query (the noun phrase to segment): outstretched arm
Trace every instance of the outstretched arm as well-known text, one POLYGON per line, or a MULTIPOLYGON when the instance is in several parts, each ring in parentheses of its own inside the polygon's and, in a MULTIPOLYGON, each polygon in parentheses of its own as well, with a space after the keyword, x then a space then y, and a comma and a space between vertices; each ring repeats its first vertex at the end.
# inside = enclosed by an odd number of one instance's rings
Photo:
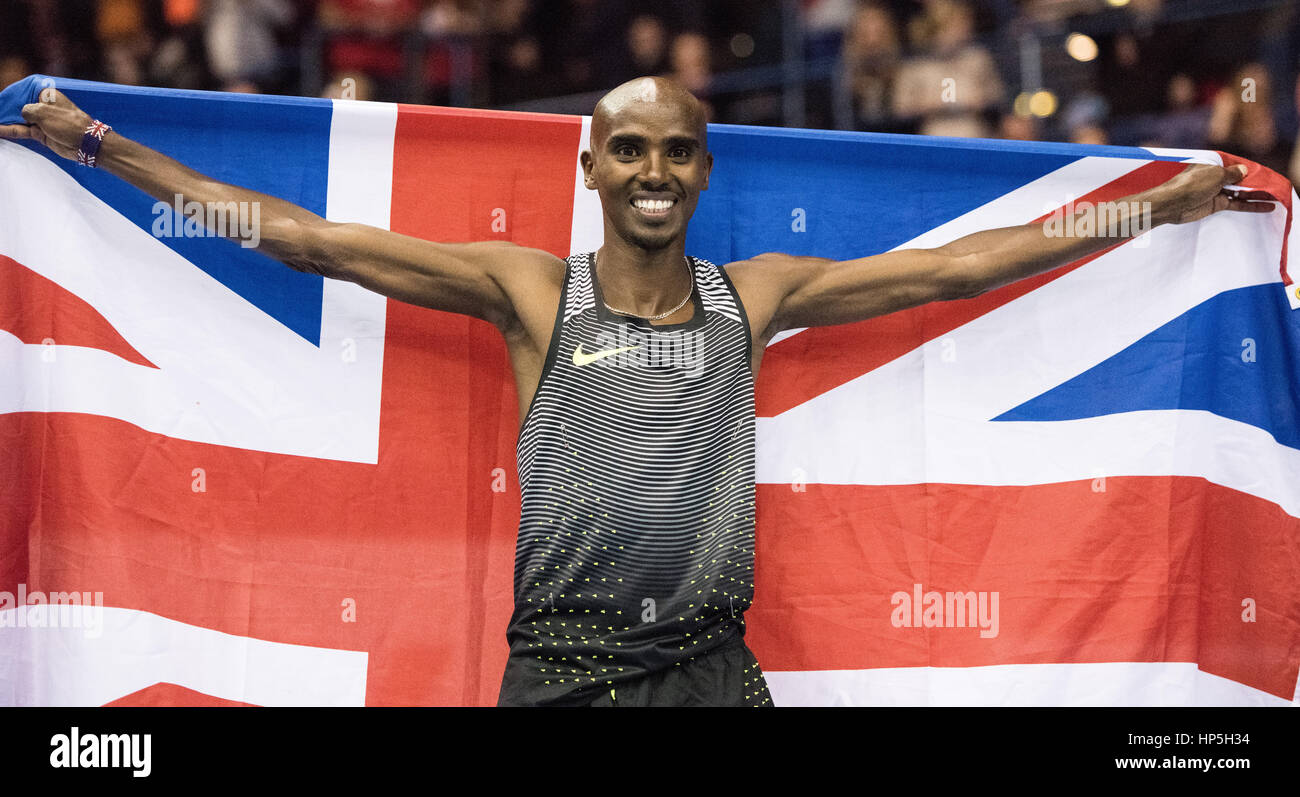
POLYGON ((1222 210, 1269 212, 1274 206, 1263 193, 1229 194, 1224 188, 1244 178, 1245 168, 1192 165, 1167 182, 1153 189, 1107 204, 1107 220, 1114 217, 1116 224, 1095 225, 1083 235, 1084 225, 1037 223, 978 232, 934 249, 900 250, 843 262, 771 253, 728 266, 728 274, 753 286, 750 291, 769 312, 762 334, 764 341, 783 329, 854 322, 934 301, 968 298, 1074 261, 1160 224, 1191 222, 1222 210), (1149 211, 1150 216, 1132 216, 1149 211))
MULTIPOLYGON (((296 270, 354 282, 376 292, 405 302, 482 318, 505 330, 518 322, 503 280, 544 258, 553 259, 551 254, 502 242, 450 244, 434 243, 365 225, 334 223, 282 199, 216 181, 111 130, 103 139, 96 165, 170 205, 178 195, 182 203, 240 203, 244 207, 258 206, 257 250, 296 270)), ((37 140, 62 157, 74 159, 91 118, 57 90, 45 89, 40 102, 24 106, 22 113, 27 125, 0 125, 0 137, 37 140)), ((235 239, 240 233, 237 224, 230 229, 213 231, 235 239)))

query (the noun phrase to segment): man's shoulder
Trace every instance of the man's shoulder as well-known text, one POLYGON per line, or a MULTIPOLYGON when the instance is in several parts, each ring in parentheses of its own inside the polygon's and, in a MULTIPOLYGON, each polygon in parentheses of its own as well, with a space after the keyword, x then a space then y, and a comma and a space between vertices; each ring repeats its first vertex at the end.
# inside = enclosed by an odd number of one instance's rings
POLYGON ((746 259, 729 262, 723 267, 746 311, 757 345, 764 345, 779 328, 779 320, 776 316, 782 302, 811 272, 809 265, 814 262, 830 262, 823 258, 812 258, 780 252, 766 252, 746 259))
POLYGON ((729 262, 722 267, 733 281, 769 283, 776 285, 783 285, 791 278, 796 277, 812 263, 829 262, 827 258, 821 258, 788 254, 783 252, 765 252, 746 259, 729 262))
POLYGON ((567 268, 566 260, 544 250, 503 241, 484 243, 495 249, 493 260, 494 275, 499 281, 529 285, 561 285, 567 268))
POLYGON ((508 340, 534 338, 548 330, 563 287, 567 267, 566 260, 543 250, 503 241, 474 243, 487 263, 490 276, 508 298, 513 312, 498 325, 508 340))

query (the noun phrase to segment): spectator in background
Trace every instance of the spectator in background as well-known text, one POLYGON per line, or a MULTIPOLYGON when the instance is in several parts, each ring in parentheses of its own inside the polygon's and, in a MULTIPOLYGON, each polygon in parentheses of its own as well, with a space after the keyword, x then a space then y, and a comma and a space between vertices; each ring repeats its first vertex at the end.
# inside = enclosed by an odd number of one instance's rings
POLYGON ((656 8, 654 13, 645 12, 634 15, 626 25, 625 48, 616 58, 620 66, 605 78, 615 85, 637 77, 649 75, 675 76, 677 79, 706 91, 712 75, 712 55, 708 39, 690 22, 696 17, 688 6, 670 3, 656 8), (673 35, 674 30, 684 32, 673 35))
POLYGON ((1061 127, 1069 133, 1069 140, 1074 143, 1110 143, 1111 137, 1106 127, 1109 110, 1108 104, 1103 96, 1090 86, 1079 91, 1067 102, 1057 118, 1061 127), (1098 142, 1098 137, 1105 140, 1098 142))
POLYGON ((102 49, 107 81, 128 85, 138 85, 142 83, 143 73, 142 62, 148 57, 153 46, 153 41, 148 28, 142 0, 98 0, 96 7, 96 34, 102 49))
POLYGON ((519 35, 529 30, 531 21, 530 17, 534 11, 534 5, 533 0, 497 0, 488 6, 489 29, 493 32, 515 35, 519 35))
POLYGON ((662 19, 657 16, 649 14, 641 14, 632 20, 627 33, 628 54, 630 62, 627 72, 620 82, 641 76, 666 74, 669 70, 668 49, 668 32, 662 19))
POLYGON ((1151 8, 1132 10, 1136 15, 1130 28, 1110 37, 1099 37, 1099 84, 1104 90, 1113 115, 1120 118, 1150 113, 1163 106, 1167 87, 1177 65, 1183 61, 1186 43, 1182 37, 1167 29, 1154 29, 1149 25, 1151 8))
POLYGON ((532 0, 501 0, 487 9, 487 75, 492 105, 505 105, 552 94, 556 89, 542 65, 542 47, 533 31, 532 15, 534 11, 532 0))
POLYGON ((1109 138, 1104 128, 1095 124, 1082 124, 1073 128, 1070 133, 1070 142, 1075 144, 1096 145, 1105 145, 1109 143, 1109 138))
POLYGON ((1273 117, 1271 85, 1268 71, 1259 63, 1252 63, 1240 68, 1232 83, 1222 88, 1215 97, 1208 127, 1208 147, 1231 152, 1266 166, 1282 174, 1288 173, 1292 142, 1280 135, 1273 117))
POLYGON ((484 0, 433 0, 426 3, 426 7, 420 16, 420 27, 426 34, 433 35, 445 34, 466 35, 481 32, 490 10, 484 0))
POLYGON ((200 0, 163 0, 163 23, 160 42, 148 63, 149 81, 151 85, 187 89, 202 89, 211 84, 213 79, 207 67, 208 58, 203 40, 202 7, 200 0))
POLYGON ((825 56, 833 57, 840 54, 845 33, 857 12, 859 3, 855 0, 803 0, 803 20, 805 39, 805 57, 812 59, 825 56))
POLYGON ((710 44, 708 38, 701 32, 685 32, 677 35, 673 40, 670 53, 671 77, 692 92, 699 101, 707 122, 716 121, 716 109, 711 98, 712 90, 712 74, 710 44))
POLYGON ((626 44, 624 35, 631 17, 631 3, 627 0, 541 0, 537 13, 544 60, 562 79, 565 93, 592 91, 617 85, 626 44))
POLYGON ((1206 138, 1211 108, 1198 105, 1198 94, 1195 82, 1187 74, 1179 73, 1171 77, 1166 94, 1165 112, 1155 121, 1155 146, 1185 149, 1203 149, 1206 145, 1206 138))
POLYGON ((805 29, 811 37, 825 33, 842 31, 847 28, 858 10, 856 0, 803 0, 805 29))
POLYGON ((162 0, 164 19, 168 25, 179 27, 196 23, 202 9, 203 0, 162 0))
POLYGON ((872 2, 860 6, 848 25, 842 51, 842 65, 852 94, 857 126, 863 129, 885 132, 898 132, 892 113, 892 90, 901 55, 901 46, 896 22, 888 8, 878 3, 872 2))
POLYGON ((532 36, 521 36, 509 40, 493 64, 493 77, 492 82, 494 102, 499 105, 556 95, 561 92, 561 87, 543 67, 541 48, 536 38, 532 36))
POLYGON ((542 44, 536 33, 538 27, 537 6, 532 0, 503 0, 493 7, 490 25, 490 85, 494 104, 502 105, 556 95, 563 93, 563 86, 551 70, 546 69, 542 44))
POLYGON ((332 74, 347 75, 362 74, 375 85, 376 99, 398 99, 404 70, 402 45, 404 34, 416 26, 420 10, 419 0, 322 0, 318 9, 318 24, 331 34, 326 53, 327 67, 332 74))
POLYGON ((1003 114, 1000 118, 997 137, 1002 139, 1011 140, 1032 141, 1041 140, 1041 136, 1038 118, 1031 115, 1020 115, 1008 112, 1003 114))
POLYGON ((980 137, 989 135, 989 128, 984 115, 1003 101, 1004 89, 992 57, 987 50, 973 41, 974 17, 969 6, 957 0, 931 0, 923 15, 913 19, 910 27, 914 44, 921 54, 904 62, 898 72, 894 93, 894 111, 899 117, 914 120, 918 132, 926 135, 980 137))
POLYGON ((712 78, 710 48, 708 40, 704 34, 697 32, 679 33, 673 40, 670 54, 671 76, 695 96, 706 103, 712 78))
POLYGON ((204 23, 204 38, 208 55, 208 65, 214 77, 228 90, 257 91, 263 85, 274 82, 280 63, 275 31, 292 22, 293 9, 287 0, 208 0, 204 23))
POLYGON ((426 6, 419 19, 418 28, 428 38, 423 47, 423 62, 422 91, 416 99, 423 103, 445 104, 448 100, 447 93, 457 79, 469 79, 482 69, 483 53, 473 43, 478 35, 488 33, 491 25, 496 21, 492 14, 493 8, 484 0, 425 0, 426 6))

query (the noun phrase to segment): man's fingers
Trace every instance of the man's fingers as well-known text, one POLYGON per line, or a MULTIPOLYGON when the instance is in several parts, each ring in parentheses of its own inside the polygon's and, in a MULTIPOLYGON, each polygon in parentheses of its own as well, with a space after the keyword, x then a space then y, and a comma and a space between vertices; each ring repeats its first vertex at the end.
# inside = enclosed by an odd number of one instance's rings
POLYGON ((1232 185, 1245 178, 1248 170, 1244 165, 1235 165, 1224 170, 1224 174, 1222 180, 1222 185, 1232 185))
POLYGON ((1262 190, 1224 188, 1224 192, 1232 199, 1251 200, 1260 200, 1275 201, 1273 196, 1269 192, 1262 190))
POLYGON ((14 125, 0 125, 0 138, 17 139, 30 139, 34 137, 31 128, 26 125, 12 124, 14 125))
POLYGON ((1265 213, 1272 212, 1276 206, 1275 202, 1269 201, 1251 201, 1235 198, 1229 198, 1227 210, 1258 213, 1265 213))

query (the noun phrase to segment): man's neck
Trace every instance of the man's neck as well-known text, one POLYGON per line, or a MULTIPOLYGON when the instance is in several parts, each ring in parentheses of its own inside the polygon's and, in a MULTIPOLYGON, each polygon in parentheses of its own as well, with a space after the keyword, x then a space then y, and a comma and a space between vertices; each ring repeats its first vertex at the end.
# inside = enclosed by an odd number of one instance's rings
POLYGON ((596 259, 597 275, 605 302, 614 307, 643 316, 656 315, 677 305, 690 290, 691 277, 684 255, 684 241, 678 241, 663 249, 647 250, 621 240, 607 236, 605 244, 598 250, 596 259))

